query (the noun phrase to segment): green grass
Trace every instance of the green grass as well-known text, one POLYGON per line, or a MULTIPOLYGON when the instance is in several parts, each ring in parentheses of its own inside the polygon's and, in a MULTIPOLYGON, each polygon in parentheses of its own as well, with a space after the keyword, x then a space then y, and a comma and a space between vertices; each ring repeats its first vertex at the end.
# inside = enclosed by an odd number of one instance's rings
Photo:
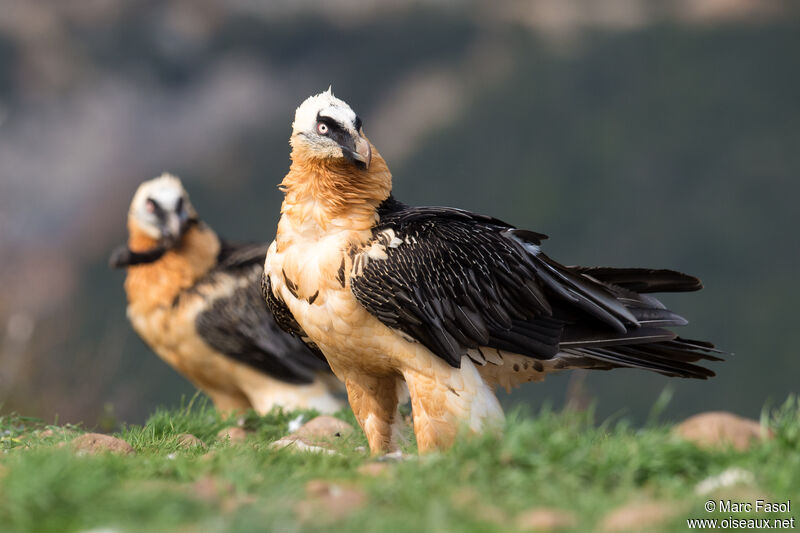
MULTIPOLYGON (((709 515, 702 508, 708 498, 791 500, 800 507, 800 404, 791 398, 783 407, 763 415, 775 437, 744 452, 703 450, 672 435, 670 426, 652 422, 640 430, 623 421, 595 424, 590 413, 542 411, 534 416, 511 413, 503 437, 487 436, 461 440, 451 451, 393 463, 379 476, 364 475, 358 467, 373 460, 357 447, 366 445, 360 431, 337 445, 338 455, 311 454, 271 449, 268 443, 287 433, 288 422, 297 414, 276 412, 263 417, 249 414, 243 423, 255 433, 243 444, 216 439, 217 432, 228 425, 203 400, 180 410, 156 412, 144 426, 127 426, 115 434, 135 447, 136 456, 78 455, 66 443, 83 430, 76 427, 47 426, 35 420, 13 415, 0 417, 0 530, 69 532, 108 527, 118 531, 332 531, 502 531, 515 530, 516 516, 528 509, 543 506, 569 511, 577 521, 574 531, 596 531, 608 511, 627 502, 641 500, 667 502, 677 510, 672 519, 660 525, 662 531, 687 531, 686 518, 727 517, 730 513, 709 515), (365 505, 339 518, 312 499, 304 516, 297 503, 308 499, 305 486, 311 480, 324 480, 359 489, 367 496, 365 505), (697 483, 733 467, 749 471, 754 478, 745 486, 709 495, 695 495, 697 483), (177 435, 190 432, 208 444, 208 448, 181 449, 177 435), (198 490, 204 479, 219 491, 198 490)), ((353 423, 349 411, 338 415, 353 423)))

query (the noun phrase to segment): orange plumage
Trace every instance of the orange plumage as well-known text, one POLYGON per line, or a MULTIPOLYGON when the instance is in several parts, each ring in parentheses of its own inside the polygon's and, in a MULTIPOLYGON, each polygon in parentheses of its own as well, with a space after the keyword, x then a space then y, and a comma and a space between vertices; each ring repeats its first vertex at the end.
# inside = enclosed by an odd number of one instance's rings
POLYGON ((261 297, 259 286, 266 245, 232 245, 222 242, 211 228, 198 220, 179 181, 169 175, 143 183, 134 199, 128 219, 129 237, 128 246, 115 255, 116 266, 127 266, 125 289, 128 300, 128 316, 135 330, 162 359, 210 396, 216 407, 226 413, 253 408, 263 414, 278 405, 288 409, 313 408, 326 412, 335 411, 341 405, 333 394, 339 386, 324 364, 300 342, 277 328, 261 297), (187 212, 170 230, 170 217, 179 216, 179 210, 187 212))

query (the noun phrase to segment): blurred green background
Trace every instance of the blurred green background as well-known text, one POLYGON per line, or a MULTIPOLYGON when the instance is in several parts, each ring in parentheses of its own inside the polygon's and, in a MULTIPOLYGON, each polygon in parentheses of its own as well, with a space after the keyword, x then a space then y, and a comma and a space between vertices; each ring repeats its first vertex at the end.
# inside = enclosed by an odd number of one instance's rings
POLYGON ((158 405, 174 405, 194 389, 146 348, 126 323, 122 273, 106 269, 107 253, 125 239, 126 209, 138 182, 168 170, 182 177, 201 216, 225 237, 271 241, 281 199, 276 187, 288 168, 288 137, 295 106, 329 85, 364 118, 365 130, 394 170, 396 196, 409 203, 460 206, 551 235, 545 252, 566 264, 675 268, 700 276, 707 287, 698 294, 667 296, 665 301, 693 322, 681 334, 711 340, 736 355, 712 367, 719 375, 709 382, 689 382, 628 370, 556 376, 503 397, 505 404, 562 405, 565 399, 596 401, 601 417, 623 413, 641 421, 667 383, 675 389, 666 417, 677 418, 706 409, 726 409, 755 417, 766 402, 778 403, 797 389, 800 361, 794 341, 798 303, 800 160, 800 21, 796 2, 769 0, 585 0, 326 2, 67 0, 3 0, 0 17, 0 409, 91 425, 112 411, 118 421, 141 422, 158 405))

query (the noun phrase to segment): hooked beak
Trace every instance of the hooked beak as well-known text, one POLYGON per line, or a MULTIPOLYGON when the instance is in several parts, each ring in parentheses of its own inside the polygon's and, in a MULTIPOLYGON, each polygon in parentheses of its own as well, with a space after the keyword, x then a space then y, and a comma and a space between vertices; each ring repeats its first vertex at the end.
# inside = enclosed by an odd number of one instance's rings
POLYGON ((353 149, 347 149, 343 150, 346 157, 365 170, 368 169, 371 161, 371 147, 369 141, 359 134, 355 137, 353 149))
POLYGON ((190 217, 188 212, 183 209, 177 213, 168 213, 164 220, 161 231, 162 235, 162 244, 168 248, 172 248, 178 245, 190 222, 190 217))

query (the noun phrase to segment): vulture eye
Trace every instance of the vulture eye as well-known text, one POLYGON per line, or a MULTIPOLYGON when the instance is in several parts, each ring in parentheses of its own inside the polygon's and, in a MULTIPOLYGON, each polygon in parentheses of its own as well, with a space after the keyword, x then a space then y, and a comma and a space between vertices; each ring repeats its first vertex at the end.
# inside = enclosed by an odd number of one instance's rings
POLYGON ((151 199, 147 199, 145 206, 146 211, 149 213, 155 213, 156 209, 156 203, 151 199))
POLYGON ((329 130, 328 126, 324 123, 321 122, 317 124, 317 131, 322 135, 327 135, 327 134, 329 130))

